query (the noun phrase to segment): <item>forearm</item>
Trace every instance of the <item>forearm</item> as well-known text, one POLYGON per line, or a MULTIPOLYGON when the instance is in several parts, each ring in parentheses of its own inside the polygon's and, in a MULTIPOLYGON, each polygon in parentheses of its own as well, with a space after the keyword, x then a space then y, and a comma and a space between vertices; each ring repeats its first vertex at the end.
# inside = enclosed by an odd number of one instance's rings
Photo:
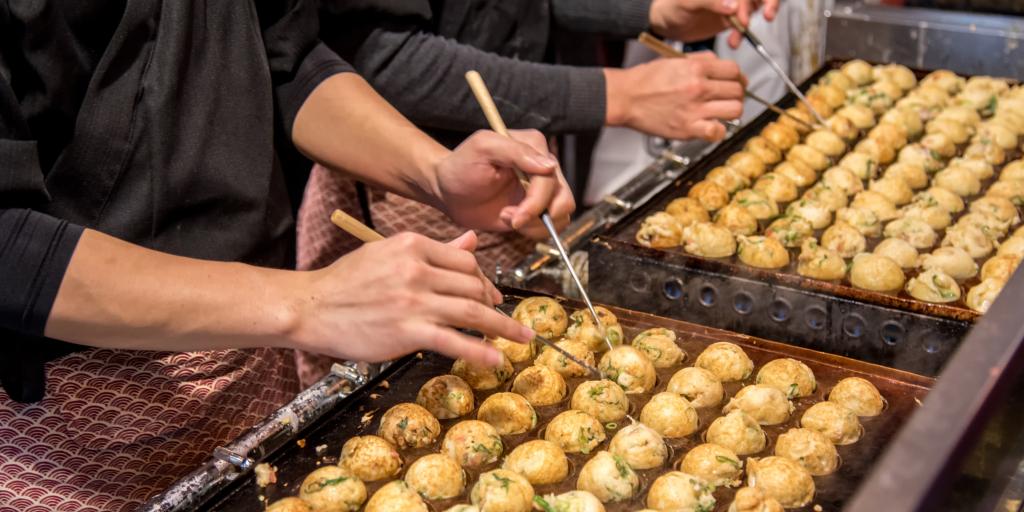
POLYGON ((410 122, 382 98, 360 77, 350 72, 332 76, 318 85, 299 110, 292 128, 293 141, 302 152, 312 159, 330 168, 344 171, 364 181, 413 199, 436 206, 440 195, 436 178, 437 165, 449 152, 410 122))
POLYGON ((86 230, 79 241, 63 279, 46 324, 45 335, 60 340, 97 347, 184 351, 283 345, 295 323, 295 309, 288 304, 289 282, 300 274, 233 263, 206 261, 170 255, 143 248, 92 230, 86 230))

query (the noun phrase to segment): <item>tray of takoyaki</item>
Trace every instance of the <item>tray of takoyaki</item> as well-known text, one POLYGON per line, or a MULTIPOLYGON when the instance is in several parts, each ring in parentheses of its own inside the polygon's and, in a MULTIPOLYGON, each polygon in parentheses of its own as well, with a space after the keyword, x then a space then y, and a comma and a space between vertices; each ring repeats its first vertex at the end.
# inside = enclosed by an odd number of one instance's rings
MULTIPOLYGON (((989 77, 961 77, 949 71, 916 72, 899 65, 874 65, 858 60, 831 63, 806 82, 808 100, 828 123, 815 128, 769 112, 752 122, 641 211, 635 213, 607 238, 617 243, 675 254, 699 267, 727 274, 754 276, 815 291, 968 322, 985 312, 1024 256, 1024 235, 1019 208, 1024 202, 1024 164, 1020 147, 1024 130, 1024 88, 1011 80, 989 77)), ((801 104, 787 110, 812 125, 813 121, 801 104)))
POLYGON ((600 369, 605 378, 598 381, 554 350, 493 339, 506 358, 498 368, 482 368, 429 353, 404 358, 301 434, 302 440, 268 456, 277 483, 259 488, 252 477, 241 478, 208 505, 211 510, 253 510, 269 504, 268 511, 434 511, 491 512, 639 510, 718 511, 841 510, 902 423, 917 408, 933 381, 926 377, 765 340, 621 309, 598 307, 603 325, 615 346, 610 350, 581 305, 544 297, 510 298, 514 317, 600 369))

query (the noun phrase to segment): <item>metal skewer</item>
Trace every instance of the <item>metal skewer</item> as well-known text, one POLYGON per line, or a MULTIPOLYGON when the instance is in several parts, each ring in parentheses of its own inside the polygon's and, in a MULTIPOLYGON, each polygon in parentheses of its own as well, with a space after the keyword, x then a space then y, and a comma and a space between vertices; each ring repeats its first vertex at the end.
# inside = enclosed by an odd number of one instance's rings
MULTIPOLYGON (((687 58, 686 53, 682 52, 658 39, 647 32, 642 32, 637 40, 641 43, 662 57, 667 58, 687 58)), ((773 112, 781 116, 784 116, 812 130, 823 129, 824 125, 812 124, 807 122, 789 113, 757 95, 745 88, 744 93, 745 97, 749 98, 762 105, 773 112)))
POLYGON ((824 126, 826 122, 822 116, 817 112, 809 102, 806 97, 777 62, 769 53, 761 41, 757 38, 745 27, 740 22, 735 16, 729 16, 728 19, 735 29, 742 34, 744 38, 752 45, 757 52, 770 66, 774 71, 784 82, 787 87, 807 108, 817 121, 819 123, 824 126))
MULTIPOLYGON (((341 210, 335 209, 331 216, 331 221, 338 227, 365 243, 369 243, 379 241, 385 238, 379 233, 341 210)), ((597 369, 583 361, 574 355, 546 338, 535 333, 535 340, 554 350, 580 366, 599 379, 603 379, 601 372, 597 369)), ((494 309, 506 317, 510 316, 499 308, 494 309)))
MULTIPOLYGON (((613 346, 591 300, 573 266, 552 219, 546 210, 541 215, 541 220, 548 232, 560 257, 591 314, 597 328, 610 350, 613 346)), ((466 79, 493 130, 503 136, 508 137, 507 129, 482 78, 478 72, 471 70, 466 73, 466 79)), ((512 167, 525 191, 529 186, 529 182, 526 176, 520 169, 512 167)))

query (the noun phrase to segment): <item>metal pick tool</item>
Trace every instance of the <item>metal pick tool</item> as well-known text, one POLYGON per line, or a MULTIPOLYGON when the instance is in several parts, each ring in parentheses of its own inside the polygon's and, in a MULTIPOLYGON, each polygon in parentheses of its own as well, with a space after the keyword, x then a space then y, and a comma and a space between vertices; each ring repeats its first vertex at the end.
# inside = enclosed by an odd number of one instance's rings
POLYGON ((733 26, 754 48, 757 52, 770 66, 774 71, 784 82, 789 90, 804 104, 819 123, 824 126, 827 124, 821 115, 814 109, 805 96, 778 63, 769 53, 763 43, 750 32, 747 28, 743 26, 735 16, 729 16, 728 19, 733 26))
MULTIPOLYGON (((595 324, 610 350, 613 346, 591 300, 573 266, 552 219, 546 210, 541 215, 542 222, 549 234, 559 255, 593 318, 595 324)), ((476 70, 466 72, 466 79, 493 130, 508 138, 508 131, 482 78, 476 70)), ((529 182, 527 177, 520 169, 513 167, 518 180, 525 190, 529 188, 529 182)))
MULTIPOLYGON (((598 369, 583 361, 571 353, 564 349, 545 337, 535 333, 535 340, 554 350, 576 364, 580 366, 600 380, 604 378, 602 374, 598 369)), ((506 312, 496 307, 495 308, 498 312, 506 316, 510 316, 506 312)))

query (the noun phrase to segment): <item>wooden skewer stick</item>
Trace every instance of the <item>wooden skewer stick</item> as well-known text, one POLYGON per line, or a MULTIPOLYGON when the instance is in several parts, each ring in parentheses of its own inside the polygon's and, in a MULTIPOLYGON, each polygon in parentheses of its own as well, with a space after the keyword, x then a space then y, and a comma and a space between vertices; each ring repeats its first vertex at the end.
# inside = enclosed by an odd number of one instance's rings
POLYGON ((385 239, 382 235, 353 217, 337 208, 331 215, 331 221, 338 227, 365 243, 379 241, 385 239))

